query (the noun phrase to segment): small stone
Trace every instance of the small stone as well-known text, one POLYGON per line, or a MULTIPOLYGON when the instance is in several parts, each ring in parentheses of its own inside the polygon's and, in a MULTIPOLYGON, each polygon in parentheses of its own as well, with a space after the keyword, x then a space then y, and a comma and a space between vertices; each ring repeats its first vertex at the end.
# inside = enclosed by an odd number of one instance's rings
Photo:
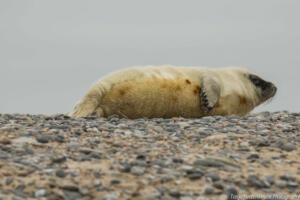
POLYGON ((124 164, 120 167, 120 171, 123 172, 127 173, 131 171, 131 165, 129 164, 124 164))
POLYGON ((179 198, 181 195, 182 194, 178 191, 174 191, 170 190, 169 193, 170 196, 175 198, 179 198))
POLYGON ((53 136, 53 140, 60 143, 63 143, 65 138, 63 137, 65 136, 58 135, 54 137, 53 136))
POLYGON ((173 178, 169 176, 163 176, 160 180, 161 183, 165 183, 170 182, 174 179, 173 178))
POLYGON ((44 136, 40 136, 35 139, 40 143, 48 143, 51 138, 52 137, 46 135, 44 136))
POLYGON ((196 160, 193 164, 193 165, 198 166, 213 167, 221 167, 225 165, 221 162, 215 160, 205 159, 199 159, 201 160, 196 160))
POLYGON ((223 170, 225 171, 232 172, 236 172, 242 170, 239 168, 230 166, 226 165, 227 166, 224 166, 223 170))
POLYGON ((287 185, 287 181, 281 180, 277 180, 276 182, 275 180, 275 185, 280 188, 285 188, 287 185))
POLYGON ((73 199, 71 200, 76 199, 82 199, 82 195, 77 191, 69 190, 65 190, 64 188, 63 192, 65 196, 64 200, 65 199, 73 199))
POLYGON ((106 194, 103 199, 104 200, 118 200, 118 198, 117 194, 113 193, 109 193, 111 194, 106 194))
POLYGON ((7 178, 5 182, 6 185, 10 185, 13 181, 13 178, 7 178))
POLYGON ((36 190, 35 193, 35 197, 38 197, 36 198, 41 197, 42 197, 46 195, 46 190, 44 189, 38 189, 40 190, 36 190))
POLYGON ((22 191, 26 188, 26 185, 22 184, 20 185, 18 185, 15 190, 22 191))
POLYGON ((215 188, 222 190, 224 189, 224 187, 221 181, 216 181, 218 182, 214 182, 213 185, 215 188))
POLYGON ((137 180, 136 183, 143 185, 148 185, 149 183, 149 181, 145 179, 139 179, 141 180, 137 180))
POLYGON ((112 179, 110 183, 113 185, 120 184, 122 182, 120 180, 114 179, 113 180, 112 179))
POLYGON ((246 158, 249 160, 258 159, 259 158, 259 154, 255 152, 251 152, 249 156, 246 158))
POLYGON ((94 151, 93 149, 89 148, 88 148, 82 147, 84 148, 80 148, 79 151, 80 152, 86 154, 88 154, 94 151))
POLYGON ((180 200, 194 200, 194 198, 190 196, 182 196, 181 195, 180 200))
POLYGON ((88 188, 83 187, 79 187, 79 190, 80 194, 85 195, 89 194, 89 192, 88 188))
POLYGON ((259 178, 258 176, 254 175, 249 175, 247 179, 248 185, 258 187, 256 188, 260 188, 264 186, 262 182, 259 178))
POLYGON ((299 184, 298 183, 293 181, 289 181, 287 184, 288 187, 295 187, 295 188, 299 186, 299 184))
POLYGON ((63 155, 56 155, 52 157, 51 158, 52 162, 55 163, 61 163, 65 161, 66 161, 66 157, 63 155))
POLYGON ((289 152, 293 151, 297 149, 296 145, 295 145, 291 143, 285 143, 287 144, 283 144, 283 145, 279 147, 283 150, 289 152))
POLYGON ((11 140, 10 140, 7 138, 0 138, 0 144, 2 144, 7 145, 12 143, 11 140))
POLYGON ((214 190, 212 187, 206 187, 204 191, 205 196, 206 195, 210 195, 213 194, 214 190))
POLYGON ((103 153, 99 152, 93 151, 95 152, 92 152, 89 154, 91 158, 97 159, 101 159, 102 158, 102 154, 103 153))
POLYGON ((61 170, 57 170, 55 174, 57 174, 55 175, 62 178, 66 177, 67 173, 65 171, 61 170))
POLYGON ((186 170, 187 177, 192 180, 196 180, 201 178, 204 174, 205 173, 199 170, 192 169, 190 170, 186 170))
POLYGON ((219 181, 220 180, 220 176, 218 174, 213 172, 210 172, 206 174, 206 177, 212 180, 213 181, 219 181))
POLYGON ((296 177, 286 174, 287 175, 282 175, 279 177, 281 180, 290 181, 296 181, 296 177))
POLYGON ((130 171, 131 171, 131 173, 138 176, 143 175, 145 171, 144 170, 143 168, 137 166, 133 166, 135 167, 132 167, 130 171))
POLYGON ((227 197, 227 200, 234 200, 239 198, 237 198, 238 196, 238 192, 235 188, 231 187, 230 187, 226 189, 225 193, 227 197))
POLYGON ((146 196, 146 200, 156 200, 160 199, 161 194, 159 192, 156 192, 152 193, 146 196))
POLYGON ((143 160, 147 159, 146 158, 146 155, 144 154, 138 154, 136 157, 136 159, 143 160))
POLYGON ((267 176, 261 179, 261 180, 265 187, 269 188, 269 186, 270 188, 273 183, 274 185, 274 181, 272 177, 271 176, 267 176))
POLYGON ((183 163, 183 159, 178 157, 173 157, 172 160, 174 163, 183 163))

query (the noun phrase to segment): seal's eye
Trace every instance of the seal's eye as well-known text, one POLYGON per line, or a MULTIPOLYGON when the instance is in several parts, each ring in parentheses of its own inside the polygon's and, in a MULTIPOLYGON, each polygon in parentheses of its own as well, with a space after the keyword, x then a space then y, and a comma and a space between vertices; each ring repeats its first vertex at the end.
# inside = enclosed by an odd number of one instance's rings
POLYGON ((267 88, 268 83, 257 76, 255 75, 249 75, 249 78, 253 84, 257 87, 259 87, 264 90, 267 88))
POLYGON ((250 79, 254 85, 259 86, 261 82, 261 80, 254 76, 250 76, 250 79))

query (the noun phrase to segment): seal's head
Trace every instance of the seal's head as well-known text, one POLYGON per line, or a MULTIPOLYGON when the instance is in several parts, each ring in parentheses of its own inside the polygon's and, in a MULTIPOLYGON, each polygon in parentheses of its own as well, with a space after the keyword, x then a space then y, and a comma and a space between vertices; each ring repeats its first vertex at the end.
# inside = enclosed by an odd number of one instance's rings
POLYGON ((264 80, 258 76, 250 73, 247 78, 248 78, 253 85, 255 89, 257 95, 260 101, 260 103, 262 103, 271 98, 275 95, 277 90, 276 86, 272 83, 264 80))

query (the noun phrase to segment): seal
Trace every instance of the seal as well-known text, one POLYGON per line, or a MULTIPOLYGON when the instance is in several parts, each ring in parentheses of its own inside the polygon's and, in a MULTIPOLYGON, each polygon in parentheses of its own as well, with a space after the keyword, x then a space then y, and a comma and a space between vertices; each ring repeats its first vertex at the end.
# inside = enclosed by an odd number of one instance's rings
POLYGON ((215 68, 199 67, 185 67, 166 65, 164 66, 154 66, 134 67, 121 70, 102 78, 93 85, 82 99, 75 106, 69 116, 76 118, 93 116, 100 117, 107 117, 111 115, 116 114, 122 117, 133 119, 144 117, 151 118, 168 118, 175 117, 198 118, 210 115, 245 115, 256 107, 272 97, 276 94, 277 88, 273 83, 266 81, 244 68, 236 67, 215 68))

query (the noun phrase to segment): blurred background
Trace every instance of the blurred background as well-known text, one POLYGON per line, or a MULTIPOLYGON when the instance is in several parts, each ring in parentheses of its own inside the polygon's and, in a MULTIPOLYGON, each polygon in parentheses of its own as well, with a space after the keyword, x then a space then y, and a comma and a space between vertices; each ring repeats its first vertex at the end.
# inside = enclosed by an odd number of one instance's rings
POLYGON ((148 1, 134 0, 118 1, 84 0, 53 0, 49 1, 31 0, 0 0, 0 113, 52 114, 69 112, 77 101, 84 95, 93 82, 113 71, 136 65, 153 65, 170 64, 174 65, 218 67, 231 66, 243 66, 256 73, 267 80, 274 82, 278 88, 277 96, 270 103, 259 106, 253 112, 286 110, 299 113, 300 61, 300 28, 299 24, 300 14, 300 1, 294 0, 260 0, 244 1, 236 0, 214 1, 191 0, 187 1, 167 0, 154 0, 148 1))

